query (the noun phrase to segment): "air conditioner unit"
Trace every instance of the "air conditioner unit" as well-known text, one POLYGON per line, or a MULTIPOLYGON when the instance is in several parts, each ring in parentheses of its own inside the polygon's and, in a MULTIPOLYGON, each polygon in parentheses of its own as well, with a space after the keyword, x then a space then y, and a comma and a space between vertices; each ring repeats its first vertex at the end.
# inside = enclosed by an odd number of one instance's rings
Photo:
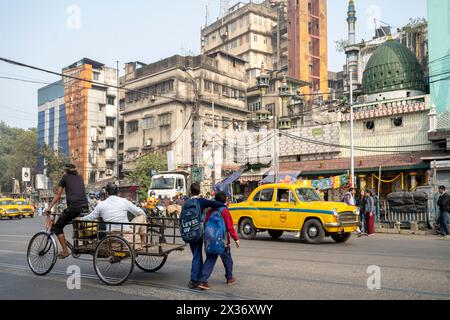
POLYGON ((150 98, 151 102, 155 102, 156 100, 156 99, 155 95, 151 95, 150 98))
POLYGON ((113 175, 113 170, 109 169, 108 168, 105 172, 106 175, 109 176, 113 175))
POLYGON ((144 146, 147 147, 151 147, 152 145, 152 141, 153 143, 152 139, 147 139, 149 140, 145 140, 144 146))

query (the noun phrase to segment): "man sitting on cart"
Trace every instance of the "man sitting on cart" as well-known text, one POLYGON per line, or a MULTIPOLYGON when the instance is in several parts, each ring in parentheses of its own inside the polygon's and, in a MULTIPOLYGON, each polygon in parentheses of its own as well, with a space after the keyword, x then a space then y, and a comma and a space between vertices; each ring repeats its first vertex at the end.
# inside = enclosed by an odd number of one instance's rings
POLYGON ((147 228, 143 225, 147 224, 147 220, 144 211, 136 206, 131 202, 124 198, 118 197, 118 186, 112 182, 105 187, 107 199, 99 203, 89 215, 78 219, 80 221, 94 221, 100 218, 106 223, 118 223, 117 225, 113 224, 107 227, 107 231, 110 231, 114 233, 122 233, 123 238, 129 242, 131 246, 136 245, 135 248, 139 249, 145 241, 147 232, 147 228), (130 223, 128 219, 128 212, 132 213, 135 217, 130 223), (130 224, 143 224, 135 228, 133 234, 133 226, 130 224), (140 237, 140 244, 137 237, 133 236, 137 233, 140 237))

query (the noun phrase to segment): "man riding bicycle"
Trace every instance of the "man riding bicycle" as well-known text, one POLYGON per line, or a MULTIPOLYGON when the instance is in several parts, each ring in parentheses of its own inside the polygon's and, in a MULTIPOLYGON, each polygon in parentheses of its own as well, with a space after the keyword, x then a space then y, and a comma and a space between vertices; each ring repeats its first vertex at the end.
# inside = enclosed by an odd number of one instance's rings
POLYGON ((73 219, 77 218, 83 211, 87 211, 89 206, 86 194, 83 178, 79 176, 75 165, 71 164, 66 164, 64 169, 65 174, 60 181, 53 200, 46 211, 47 217, 47 227, 51 228, 51 232, 57 236, 63 250, 62 253, 58 254, 58 258, 63 259, 67 258, 69 254, 63 230, 65 226, 71 223, 73 219), (52 209, 61 198, 63 191, 65 191, 66 195, 67 209, 64 210, 54 225, 53 226, 53 221, 50 216, 52 209))

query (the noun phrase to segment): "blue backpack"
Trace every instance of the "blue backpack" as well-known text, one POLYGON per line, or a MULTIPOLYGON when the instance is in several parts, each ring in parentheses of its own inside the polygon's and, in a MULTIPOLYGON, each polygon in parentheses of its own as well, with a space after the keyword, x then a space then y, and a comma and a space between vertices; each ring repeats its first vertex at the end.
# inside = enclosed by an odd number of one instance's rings
POLYGON ((201 241, 203 236, 204 226, 204 222, 205 216, 202 211, 199 202, 195 199, 189 199, 184 205, 181 212, 180 217, 180 233, 182 238, 184 242, 189 243, 195 243, 201 241))
POLYGON ((227 232, 224 220, 223 221, 222 213, 225 208, 220 208, 219 210, 213 211, 205 226, 204 233, 204 240, 205 250, 206 254, 213 255, 220 255, 224 252, 227 232))

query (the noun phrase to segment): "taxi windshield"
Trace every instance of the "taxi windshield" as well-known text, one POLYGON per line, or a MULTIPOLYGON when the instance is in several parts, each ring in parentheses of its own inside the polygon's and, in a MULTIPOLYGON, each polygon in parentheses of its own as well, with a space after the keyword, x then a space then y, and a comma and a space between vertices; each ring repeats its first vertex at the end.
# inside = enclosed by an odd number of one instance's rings
POLYGON ((25 201, 23 201, 19 200, 15 202, 17 205, 27 205, 29 204, 25 201))
POLYGON ((300 188, 295 190, 298 197, 301 202, 306 202, 321 201, 321 199, 320 197, 314 189, 304 188, 300 188))
POLYGON ((4 201, 0 201, 0 205, 14 205, 14 201, 10 200, 2 200, 4 201))

